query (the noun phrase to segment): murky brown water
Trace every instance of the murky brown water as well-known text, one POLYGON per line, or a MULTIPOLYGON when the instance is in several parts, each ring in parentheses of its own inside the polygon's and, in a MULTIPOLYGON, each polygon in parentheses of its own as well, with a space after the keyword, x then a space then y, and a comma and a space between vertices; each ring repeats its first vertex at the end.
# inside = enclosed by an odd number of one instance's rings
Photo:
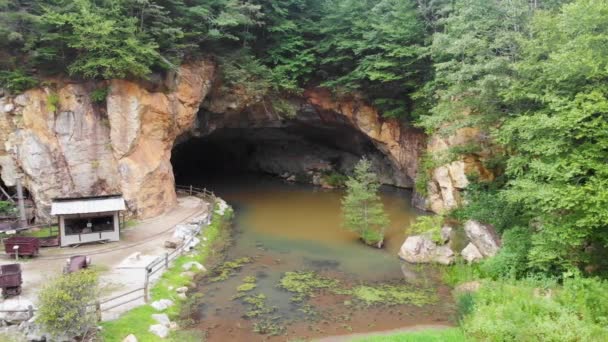
POLYGON ((383 188, 382 199, 392 223, 386 233, 385 248, 380 250, 363 245, 354 234, 341 227, 340 200, 343 194, 340 190, 325 190, 306 185, 284 183, 279 180, 263 177, 255 177, 219 182, 204 182, 207 186, 232 205, 236 210, 234 242, 226 254, 228 260, 244 257, 253 257, 255 261, 244 266, 238 274, 222 282, 210 283, 203 280, 197 290, 204 294, 199 310, 200 320, 197 328, 206 332, 208 341, 255 341, 272 340, 283 341, 299 338, 308 339, 314 337, 399 328, 407 325, 444 323, 449 322, 452 312, 449 290, 438 282, 436 274, 430 269, 405 265, 397 258, 397 251, 404 240, 407 228, 419 213, 410 208, 410 192, 393 188, 383 188), (391 282, 405 282, 405 272, 423 281, 421 286, 432 288, 440 299, 438 304, 419 307, 404 305, 385 307, 351 307, 344 305, 346 297, 324 292, 307 302, 316 312, 314 320, 302 312, 302 308, 291 301, 291 294, 277 287, 282 275, 289 271, 312 271, 339 280, 344 284, 391 282), (256 276, 257 286, 253 293, 263 293, 267 298, 267 306, 275 308, 271 316, 286 329, 278 336, 263 335, 253 332, 256 319, 246 319, 242 317, 247 308, 238 300, 233 300, 236 290, 246 276, 256 276))

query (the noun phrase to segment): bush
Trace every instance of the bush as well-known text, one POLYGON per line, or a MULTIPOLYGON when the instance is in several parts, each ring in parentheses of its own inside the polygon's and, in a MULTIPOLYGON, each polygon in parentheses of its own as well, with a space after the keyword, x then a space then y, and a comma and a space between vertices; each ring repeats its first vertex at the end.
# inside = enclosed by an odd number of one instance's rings
POLYGON ((93 91, 91 92, 90 96, 91 100, 95 103, 103 103, 106 99, 107 96, 109 92, 109 88, 107 87, 103 87, 101 88, 97 88, 93 91))
POLYGON ((608 327, 605 320, 608 308, 607 283, 595 279, 572 278, 566 281, 563 288, 558 286, 551 279, 511 281, 507 282, 486 282, 475 296, 475 305, 473 310, 463 321, 463 328, 468 337, 485 341, 599 341, 608 335, 608 327))
POLYGON ((501 239, 503 244, 501 249, 497 255, 485 261, 481 266, 484 274, 494 279, 503 278, 520 278, 524 276, 528 269, 528 253, 531 247, 531 233, 528 229, 521 227, 506 230, 501 239))
POLYGON ((0 201, 0 215, 11 215, 15 213, 15 206, 12 202, 6 201, 0 201))
POLYGON ((330 172, 324 175, 323 178, 325 182, 329 185, 333 187, 344 187, 348 178, 347 176, 335 171, 334 172, 330 172))
POLYGON ((38 85, 38 80, 31 76, 27 74, 21 69, 15 69, 17 70, 8 71, 4 70, 0 72, 0 87, 4 88, 12 93, 20 93, 26 90, 34 87, 38 85))
POLYGON ((98 276, 94 271, 86 270, 60 276, 45 285, 39 293, 39 308, 37 316, 37 322, 41 323, 45 330, 55 336, 85 336, 96 328, 97 321, 94 308, 89 307, 99 298, 98 276))
POLYGON ((430 216, 418 216, 415 222, 411 225, 409 229, 411 234, 424 234, 429 236, 434 242, 439 244, 443 244, 443 240, 441 235, 441 231, 442 225, 444 221, 444 217, 440 215, 434 215, 430 216))

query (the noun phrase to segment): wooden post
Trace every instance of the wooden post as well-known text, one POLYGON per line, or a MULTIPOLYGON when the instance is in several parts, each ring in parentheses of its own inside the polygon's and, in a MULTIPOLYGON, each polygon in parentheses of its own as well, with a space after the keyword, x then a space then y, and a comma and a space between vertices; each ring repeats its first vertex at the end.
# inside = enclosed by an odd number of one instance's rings
POLYGON ((168 252, 166 252, 165 255, 165 266, 167 270, 169 266, 168 252))
POLYGON ((101 305, 99 301, 96 301, 95 303, 95 307, 96 317, 98 322, 101 322, 102 318, 102 316, 101 305))
POLYGON ((150 270, 147 266, 145 269, 145 274, 144 293, 144 302, 147 303, 148 303, 149 299, 148 300, 149 288, 149 280, 150 270))
POLYGON ((30 305, 28 307, 28 316, 30 320, 34 315, 34 312, 33 307, 34 306, 30 305))

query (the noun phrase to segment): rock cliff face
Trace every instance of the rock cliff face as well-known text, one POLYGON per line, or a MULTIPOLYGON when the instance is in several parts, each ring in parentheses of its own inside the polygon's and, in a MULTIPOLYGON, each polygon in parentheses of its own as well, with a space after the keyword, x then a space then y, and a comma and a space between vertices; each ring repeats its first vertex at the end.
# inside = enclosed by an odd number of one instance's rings
MULTIPOLYGON (((428 196, 424 202, 420 207, 439 213, 452 209, 458 206, 463 202, 460 193, 469 183, 467 175, 476 175, 481 180, 491 180, 494 176, 492 172, 485 167, 483 161, 490 156, 489 150, 485 149, 479 149, 480 152, 472 153, 466 155, 448 163, 437 167, 430 171, 430 180, 427 185, 428 196)), ((444 137, 437 135, 430 137, 427 147, 427 153, 440 158, 442 154, 447 154, 450 148, 468 146, 466 145, 483 146, 483 142, 486 138, 482 132, 475 128, 461 128, 449 137, 444 137)))
MULTIPOLYGON (((16 96, 0 96, 0 175, 5 185, 12 186, 20 176, 36 203, 37 217, 48 220, 51 198, 122 193, 132 214, 142 218, 158 215, 175 204, 174 176, 170 158, 175 144, 195 136, 206 136, 223 127, 254 128, 284 128, 296 121, 312 129, 346 125, 367 137, 389 162, 384 171, 386 183, 411 188, 417 175, 421 154, 426 150, 429 154, 444 151, 451 147, 479 139, 480 132, 465 128, 450 138, 432 137, 428 140, 423 132, 398 120, 382 118, 379 112, 357 96, 336 96, 325 89, 315 88, 307 90, 301 96, 282 99, 295 109, 291 115, 281 114, 269 100, 248 94, 242 89, 227 91, 214 83, 216 65, 209 61, 200 61, 182 66, 178 71, 154 82, 115 80, 100 82, 79 82, 53 79, 45 83, 52 85, 29 90, 16 96), (107 88, 109 93, 103 102, 97 104, 91 94, 107 88)), ((459 191, 467 185, 466 173, 474 172, 484 177, 492 176, 482 165, 479 156, 472 156, 438 167, 432 171, 425 207, 436 212, 455 207, 460 201, 459 191)))
POLYGON ((159 214, 176 203, 170 155, 175 138, 192 127, 200 104, 211 87, 215 72, 215 65, 207 60, 182 66, 177 73, 165 79, 166 91, 148 90, 144 84, 121 80, 100 83, 88 82, 73 83, 59 80, 52 86, 29 90, 15 97, 0 97, 0 165, 3 181, 10 186, 20 174, 25 187, 29 190, 37 205, 37 217, 47 219, 52 198, 117 193, 123 193, 131 212, 142 218, 159 214), (106 87, 110 90, 104 104, 95 104, 91 97, 92 91, 106 87))

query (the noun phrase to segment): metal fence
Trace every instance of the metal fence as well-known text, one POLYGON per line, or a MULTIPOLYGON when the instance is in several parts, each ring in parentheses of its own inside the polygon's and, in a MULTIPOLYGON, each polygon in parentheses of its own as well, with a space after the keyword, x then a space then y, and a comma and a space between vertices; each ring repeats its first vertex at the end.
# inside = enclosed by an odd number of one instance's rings
MULTIPOLYGON (((102 313, 116 308, 138 300, 143 299, 144 303, 148 303, 150 299, 149 291, 152 284, 151 277, 159 271, 168 269, 172 261, 181 255, 191 244, 196 237, 192 236, 172 251, 168 252, 149 263, 145 268, 145 277, 143 286, 115 296, 97 301, 87 307, 94 309, 98 321, 102 321, 102 313), (140 294, 115 304, 111 302, 124 298, 135 293, 140 293, 140 294), (107 303, 112 303, 111 305, 104 307, 107 303)), ((191 186, 176 186, 178 192, 186 193, 191 196, 196 196, 201 198, 210 202, 212 208, 209 212, 210 218, 210 223, 213 218, 214 210, 217 198, 213 192, 203 188, 198 188, 191 186)), ((27 310, 0 310, 3 313, 28 313, 28 317, 32 318, 36 310, 30 305, 27 310)))

